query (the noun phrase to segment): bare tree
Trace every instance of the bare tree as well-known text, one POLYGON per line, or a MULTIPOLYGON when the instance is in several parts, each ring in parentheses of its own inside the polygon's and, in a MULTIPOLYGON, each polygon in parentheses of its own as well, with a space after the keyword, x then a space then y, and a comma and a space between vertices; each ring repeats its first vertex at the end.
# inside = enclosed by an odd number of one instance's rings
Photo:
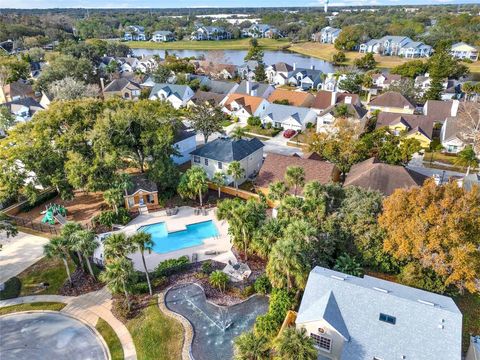
POLYGON ((480 103, 474 102, 465 102, 460 104, 459 109, 457 115, 458 120, 457 121, 459 132, 460 137, 467 143, 471 144, 477 156, 480 155, 480 103))

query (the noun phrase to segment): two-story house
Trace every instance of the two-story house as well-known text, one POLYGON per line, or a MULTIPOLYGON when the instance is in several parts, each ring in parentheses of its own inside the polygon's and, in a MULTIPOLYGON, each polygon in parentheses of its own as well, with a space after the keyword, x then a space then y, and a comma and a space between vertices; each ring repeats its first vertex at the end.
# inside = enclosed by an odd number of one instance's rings
POLYGON ((129 57, 120 57, 116 59, 117 63, 119 64, 120 72, 134 72, 137 68, 139 64, 139 60, 135 57, 129 57))
POLYGON ((462 315, 453 300, 449 297, 402 285, 366 275, 362 278, 316 266, 310 273, 300 306, 296 320, 296 328, 305 328, 318 350, 319 359, 340 360, 357 360, 361 359, 378 360, 408 359, 423 360, 461 360, 462 342, 462 315))
POLYGON ((141 92, 141 88, 139 84, 126 78, 121 78, 119 79, 115 79, 106 86, 103 90, 103 95, 105 99, 116 97, 119 97, 125 100, 138 100, 140 96, 141 92))
POLYGON ((221 103, 222 109, 225 113, 237 118, 241 123, 246 124, 248 118, 252 116, 262 117, 269 103, 266 99, 260 97, 234 93, 228 95, 226 99, 221 103))
POLYGON ((261 97, 267 99, 272 93, 275 89, 272 85, 268 84, 262 83, 246 80, 242 80, 236 89, 234 93, 241 94, 245 94, 251 96, 256 96, 261 97))
POLYGON ((9 110, 10 114, 14 117, 16 122, 25 122, 30 120, 36 112, 44 109, 42 105, 33 98, 29 97, 24 98, 20 98, 0 105, 0 106, 4 106, 9 110))
POLYGON ((177 154, 170 156, 175 164, 182 164, 191 160, 191 152, 196 149, 196 134, 195 130, 188 128, 182 123, 180 123, 180 126, 176 129, 174 138, 174 142, 173 146, 176 150, 177 154))
POLYGON ((265 70, 266 75, 269 83, 277 85, 283 85, 287 84, 288 80, 288 76, 291 71, 293 71, 293 66, 290 65, 284 62, 279 62, 272 65, 267 66, 265 70))
POLYGON ((194 96, 194 92, 189 86, 185 85, 180 85, 163 83, 161 84, 155 84, 152 89, 149 96, 149 100, 158 100, 167 101, 171 103, 174 108, 178 109, 181 107, 186 106, 189 100, 194 96))
POLYGON ((402 76, 400 75, 384 73, 377 73, 371 75, 372 81, 374 86, 378 88, 383 90, 387 90, 390 85, 398 83, 402 80, 402 76))
POLYGON ((230 39, 233 35, 222 27, 212 26, 199 26, 191 35, 191 40, 195 40, 199 41, 204 40, 219 40, 230 39))
POLYGON ((249 60, 240 65, 237 68, 237 72, 240 78, 242 79, 249 80, 251 81, 255 79, 255 71, 258 66, 258 61, 253 60, 249 60))
POLYGON ((320 32, 315 33, 311 36, 312 41, 330 44, 334 43, 338 37, 341 31, 341 29, 336 28, 329 26, 322 28, 320 32))
POLYGON ((475 47, 463 42, 459 42, 452 45, 450 51, 452 57, 459 59, 468 59, 472 61, 477 61, 479 56, 479 50, 475 47))
POLYGON ((289 73, 288 84, 298 87, 303 90, 315 89, 319 89, 322 83, 321 74, 322 76, 322 71, 316 70, 313 64, 310 69, 300 68, 297 69, 294 63, 294 70, 289 73))
POLYGON ((400 36, 391 36, 387 35, 379 39, 372 39, 367 42, 360 45, 359 50, 360 53, 372 53, 393 56, 401 56, 413 58, 414 57, 427 57, 431 55, 433 51, 432 47, 421 42, 416 42, 408 37, 400 36))
POLYGON ((272 38, 280 34, 278 30, 278 29, 275 28, 267 24, 252 24, 250 27, 242 30, 242 36, 246 37, 257 38, 272 38))
POLYGON ((415 110, 415 106, 401 94, 397 92, 389 91, 376 97, 367 104, 366 108, 371 111, 375 110, 379 110, 382 112, 387 112, 407 114, 413 114, 415 110))
POLYGON ((356 104, 352 102, 353 98, 349 96, 346 96, 343 102, 337 102, 319 113, 317 119, 317 132, 322 132, 329 131, 334 129, 334 124, 337 119, 343 118, 347 120, 352 123, 360 124, 367 112, 360 104, 356 104))
POLYGON ((209 179, 213 177, 216 172, 223 172, 226 176, 226 183, 230 184, 234 182, 233 176, 227 175, 228 168, 231 163, 235 161, 239 161, 244 171, 244 176, 236 181, 238 185, 259 173, 263 160, 263 150, 264 144, 256 138, 246 139, 234 139, 227 137, 221 137, 208 143, 192 152, 192 166, 199 166, 205 170, 209 179))
POLYGON ((128 25, 124 34, 124 40, 127 41, 146 41, 147 39, 144 31, 144 27, 136 25, 130 25, 129 27, 128 25))
POLYGON ((170 31, 160 30, 162 31, 157 31, 153 32, 151 40, 155 42, 167 42, 174 41, 175 39, 174 34, 170 31))

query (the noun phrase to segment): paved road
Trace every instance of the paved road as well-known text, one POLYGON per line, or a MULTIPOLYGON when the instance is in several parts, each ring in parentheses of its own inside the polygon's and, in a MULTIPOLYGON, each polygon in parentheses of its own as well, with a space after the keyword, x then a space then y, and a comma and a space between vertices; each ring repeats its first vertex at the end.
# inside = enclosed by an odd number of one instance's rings
POLYGON ((23 271, 43 257, 43 247, 49 240, 46 238, 19 232, 17 236, 8 238, 8 240, 5 235, 0 235, 0 242, 2 245, 2 249, 0 252, 0 284, 4 283, 8 279, 17 275, 23 271))
POLYGON ((444 181, 447 181, 450 177, 463 178, 465 175, 465 173, 458 172, 431 168, 427 168, 422 166, 416 166, 408 165, 407 168, 429 177, 431 177, 435 175, 439 175, 440 177, 444 177, 444 181))

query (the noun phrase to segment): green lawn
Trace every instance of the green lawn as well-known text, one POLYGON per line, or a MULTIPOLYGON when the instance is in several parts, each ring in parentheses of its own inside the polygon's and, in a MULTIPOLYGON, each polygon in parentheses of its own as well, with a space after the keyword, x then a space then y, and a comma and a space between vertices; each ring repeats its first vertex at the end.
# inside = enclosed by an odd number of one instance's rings
POLYGON ((97 331, 101 334, 108 346, 111 356, 111 360, 123 360, 124 356, 123 349, 120 341, 112 327, 104 320, 101 318, 99 318, 96 327, 97 331))
POLYGON ((469 334, 473 334, 476 335, 480 334, 480 294, 473 294, 465 293, 464 295, 455 297, 454 299, 456 303, 463 315, 463 334, 462 338, 463 342, 463 351, 466 352, 468 348, 470 340, 469 334))
POLYGON ((35 302, 37 303, 22 304, 9 306, 0 308, 0 315, 4 315, 9 313, 25 311, 38 310, 43 310, 60 311, 66 304, 62 303, 52 302, 35 302))
MULTIPOLYGON (((57 294, 67 278, 65 267, 62 261, 57 259, 51 259, 43 258, 28 268, 17 276, 21 283, 21 287, 20 296, 36 295, 57 294), (38 285, 43 282, 50 284, 46 289, 40 289, 38 285)), ((73 273, 75 267, 72 260, 70 263, 70 271, 73 273)))
POLYGON ((262 136, 273 137, 277 135, 281 132, 281 129, 275 128, 263 128, 259 126, 254 126, 246 125, 243 129, 247 132, 257 134, 262 136))
MULTIPOLYGON (((185 40, 162 43, 147 41, 137 41, 125 42, 128 46, 134 49, 138 48, 153 49, 184 50, 246 50, 250 47, 249 43, 250 39, 244 39, 220 40, 218 41, 195 41, 185 40)), ((290 44, 288 40, 262 39, 258 39, 259 45, 263 50, 279 50, 288 48, 290 44)))
POLYGON ((126 325, 132 336, 136 348, 138 360, 172 360, 181 359, 182 346, 183 342, 183 332, 182 325, 174 319, 168 317, 161 312, 155 300, 150 305, 142 311, 140 315, 133 319, 128 321, 126 325))

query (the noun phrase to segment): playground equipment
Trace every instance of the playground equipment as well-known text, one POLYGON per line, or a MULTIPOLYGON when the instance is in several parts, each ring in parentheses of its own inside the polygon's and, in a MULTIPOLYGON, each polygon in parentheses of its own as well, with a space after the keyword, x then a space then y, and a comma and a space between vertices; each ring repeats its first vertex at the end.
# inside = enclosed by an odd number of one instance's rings
POLYGON ((47 223, 51 225, 55 225, 55 220, 57 220, 62 225, 66 222, 65 217, 67 215, 67 211, 64 206, 57 204, 49 204, 46 208, 46 210, 41 213, 45 215, 44 216, 41 221, 43 223, 47 223))

